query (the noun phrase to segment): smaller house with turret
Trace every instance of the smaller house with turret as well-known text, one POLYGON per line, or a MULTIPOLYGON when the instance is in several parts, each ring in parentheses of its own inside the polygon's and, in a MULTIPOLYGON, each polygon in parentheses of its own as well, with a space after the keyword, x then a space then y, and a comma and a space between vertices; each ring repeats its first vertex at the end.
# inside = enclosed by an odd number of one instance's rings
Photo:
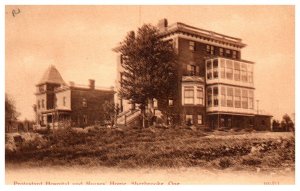
POLYGON ((39 127, 57 128, 69 126, 76 127, 83 127, 103 123, 105 119, 104 116, 103 105, 105 101, 109 101, 113 102, 114 92, 113 87, 109 88, 97 87, 95 85, 95 80, 89 79, 89 85, 78 85, 73 82, 67 83, 65 82, 55 66, 51 65, 46 71, 39 82, 36 85, 36 122, 39 127))

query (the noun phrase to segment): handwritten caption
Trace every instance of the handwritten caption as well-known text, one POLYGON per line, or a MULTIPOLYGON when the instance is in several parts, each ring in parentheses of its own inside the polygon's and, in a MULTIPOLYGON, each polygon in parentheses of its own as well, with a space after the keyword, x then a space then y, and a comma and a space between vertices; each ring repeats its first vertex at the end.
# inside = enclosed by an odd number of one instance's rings
POLYGON ((15 17, 17 17, 15 16, 21 13, 21 11, 18 7, 18 9, 13 9, 12 12, 12 16, 15 17))

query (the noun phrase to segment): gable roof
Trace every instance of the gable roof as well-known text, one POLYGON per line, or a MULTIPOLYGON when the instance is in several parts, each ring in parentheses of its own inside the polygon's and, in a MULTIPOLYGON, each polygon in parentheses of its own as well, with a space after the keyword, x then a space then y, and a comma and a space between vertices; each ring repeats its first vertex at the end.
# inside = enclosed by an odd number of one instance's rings
POLYGON ((41 79, 38 83, 37 85, 39 85, 47 83, 58 84, 66 84, 58 71, 55 67, 56 66, 50 65, 46 71, 45 72, 41 79))

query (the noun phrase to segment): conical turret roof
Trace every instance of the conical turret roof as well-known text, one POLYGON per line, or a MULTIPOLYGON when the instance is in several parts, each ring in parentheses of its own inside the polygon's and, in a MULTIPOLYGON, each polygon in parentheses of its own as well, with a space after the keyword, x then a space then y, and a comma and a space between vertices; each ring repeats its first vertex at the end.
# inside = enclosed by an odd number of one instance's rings
POLYGON ((48 83, 57 84, 66 84, 61 76, 59 72, 55 67, 56 66, 50 65, 48 69, 45 72, 43 76, 37 85, 48 83))

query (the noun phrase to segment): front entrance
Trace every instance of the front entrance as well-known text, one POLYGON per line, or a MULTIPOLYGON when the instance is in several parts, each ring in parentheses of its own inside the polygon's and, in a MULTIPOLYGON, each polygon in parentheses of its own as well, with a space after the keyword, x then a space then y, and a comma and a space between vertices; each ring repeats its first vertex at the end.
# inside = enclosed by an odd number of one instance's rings
POLYGON ((70 112, 68 111, 59 111, 61 110, 53 112, 49 112, 42 114, 40 122, 41 127, 42 126, 44 126, 51 129, 56 128, 65 127, 70 126, 70 121, 71 123, 70 116, 70 112))

